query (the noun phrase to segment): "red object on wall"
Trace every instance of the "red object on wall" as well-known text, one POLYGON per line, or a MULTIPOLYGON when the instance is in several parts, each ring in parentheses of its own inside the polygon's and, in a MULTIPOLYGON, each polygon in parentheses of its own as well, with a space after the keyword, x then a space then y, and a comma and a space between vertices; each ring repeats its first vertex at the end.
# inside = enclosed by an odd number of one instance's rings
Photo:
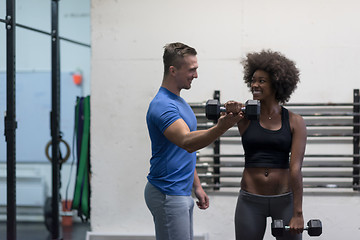
POLYGON ((73 81, 75 85, 81 85, 82 83, 82 75, 77 73, 74 73, 73 76, 73 81))

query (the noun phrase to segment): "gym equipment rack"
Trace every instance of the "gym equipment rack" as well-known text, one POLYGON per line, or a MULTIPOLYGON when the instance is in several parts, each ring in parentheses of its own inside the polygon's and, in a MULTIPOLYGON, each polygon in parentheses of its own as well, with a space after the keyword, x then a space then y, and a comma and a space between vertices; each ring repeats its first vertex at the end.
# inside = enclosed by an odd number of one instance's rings
MULTIPOLYGON (((307 149, 305 153, 303 165, 303 183, 304 189, 316 189, 317 191, 344 192, 349 191, 356 192, 360 192, 360 164, 359 143, 360 133, 359 129, 360 123, 359 119, 360 111, 359 89, 353 89, 353 102, 343 103, 289 103, 285 105, 287 109, 301 115, 305 121, 307 129, 307 149), (336 150, 337 146, 341 148, 341 153, 336 150), (347 152, 351 145, 352 147, 352 152, 347 152)), ((203 187, 209 191, 222 192, 228 190, 237 192, 240 187, 240 182, 244 166, 244 156, 241 144, 241 139, 237 127, 234 126, 207 148, 202 149, 197 152, 197 161, 196 168, 203 187)), ((190 103, 198 122, 198 129, 206 129, 212 127, 217 121, 207 120, 205 114, 205 102, 203 103, 190 103)), ((220 100, 220 91, 214 91, 214 98, 220 100)))

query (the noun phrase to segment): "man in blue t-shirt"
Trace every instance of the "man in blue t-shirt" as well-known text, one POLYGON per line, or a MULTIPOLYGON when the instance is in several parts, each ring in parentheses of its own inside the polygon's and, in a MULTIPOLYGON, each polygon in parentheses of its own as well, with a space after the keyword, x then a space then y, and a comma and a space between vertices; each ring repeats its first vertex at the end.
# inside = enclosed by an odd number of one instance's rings
POLYGON ((180 95, 181 89, 190 89, 192 80, 198 77, 197 70, 198 66, 196 49, 181 43, 170 43, 165 46, 163 55, 164 69, 164 75, 161 87, 149 106, 146 118, 151 141, 152 155, 150 162, 150 171, 147 178, 148 182, 145 188, 145 200, 148 207, 153 216, 157 240, 193 240, 193 223, 192 219, 194 202, 191 196, 192 189, 197 199, 197 204, 200 209, 207 209, 209 205, 209 198, 202 188, 195 168, 196 158, 196 151, 210 144, 244 117, 240 114, 227 113, 220 117, 217 124, 210 129, 197 131, 197 121, 192 109, 180 95))

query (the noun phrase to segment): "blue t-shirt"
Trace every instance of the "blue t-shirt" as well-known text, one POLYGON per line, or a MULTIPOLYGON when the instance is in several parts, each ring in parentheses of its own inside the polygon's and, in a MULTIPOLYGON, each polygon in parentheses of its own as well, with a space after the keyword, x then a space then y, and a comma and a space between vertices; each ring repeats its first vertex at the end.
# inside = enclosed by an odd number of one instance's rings
POLYGON ((191 195, 196 161, 196 153, 190 153, 174 144, 165 137, 163 133, 174 122, 179 119, 183 119, 191 131, 195 131, 197 127, 197 122, 193 111, 189 105, 183 98, 174 94, 165 88, 161 87, 149 106, 146 118, 149 133, 151 141, 152 152, 152 156, 150 160, 150 171, 147 177, 149 182, 165 194, 170 195, 191 195))

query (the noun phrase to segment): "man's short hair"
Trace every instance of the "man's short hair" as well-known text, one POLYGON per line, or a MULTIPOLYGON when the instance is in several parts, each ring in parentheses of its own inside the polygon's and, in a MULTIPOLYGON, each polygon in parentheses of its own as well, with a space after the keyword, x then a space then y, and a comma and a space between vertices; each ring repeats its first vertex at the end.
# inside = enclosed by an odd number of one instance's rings
POLYGON ((164 66, 164 76, 168 74, 170 66, 173 66, 180 69, 184 62, 183 60, 186 55, 192 55, 196 56, 197 54, 196 50, 193 48, 185 44, 178 42, 174 43, 170 43, 165 45, 164 48, 163 60, 164 66))

